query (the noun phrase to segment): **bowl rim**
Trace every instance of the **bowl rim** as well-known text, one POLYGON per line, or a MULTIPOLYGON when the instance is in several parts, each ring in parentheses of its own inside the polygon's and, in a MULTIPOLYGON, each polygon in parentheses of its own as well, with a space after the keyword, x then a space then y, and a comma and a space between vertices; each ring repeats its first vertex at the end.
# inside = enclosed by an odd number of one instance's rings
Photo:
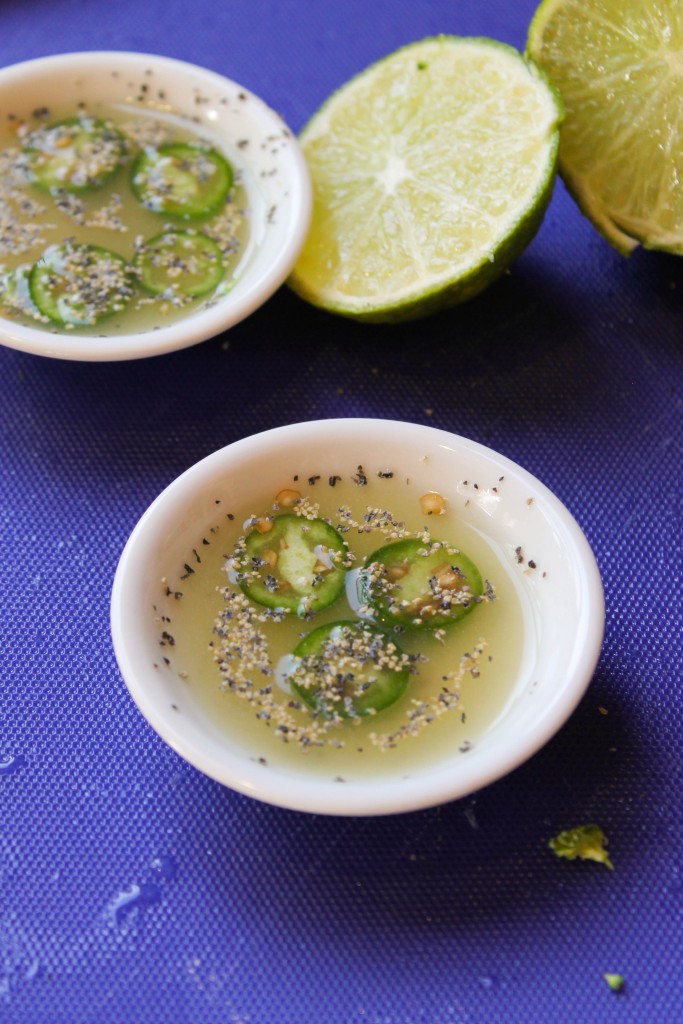
MULTIPOLYGON (((247 97, 250 101, 241 105, 240 111, 256 111, 259 118, 267 119, 273 134, 285 133, 288 145, 280 153, 281 167, 287 175, 287 188, 282 200, 289 210, 287 236, 266 271, 237 293, 228 293, 213 307, 192 313, 188 317, 154 330, 103 337, 36 329, 0 316, 0 345, 40 356, 90 362, 110 362, 152 357, 180 350, 221 334, 246 318, 263 304, 286 281, 306 240, 312 215, 312 186, 307 164, 296 136, 280 115, 252 90, 221 73, 175 57, 139 51, 102 49, 67 52, 33 58, 0 68, 0 95, 7 86, 20 84, 36 74, 67 73, 71 70, 88 67, 104 76, 108 75, 111 62, 128 62, 131 70, 151 65, 167 72, 190 75, 208 88, 233 92, 247 97)), ((249 280, 249 266, 242 280, 249 280)))
POLYGON ((410 812, 463 798, 502 778, 533 756, 559 731, 582 699, 594 673, 601 653, 605 624, 604 592, 596 558, 581 527, 561 500, 536 477, 513 460, 480 443, 455 433, 427 425, 370 417, 313 420, 277 427, 244 437, 213 452, 187 468, 160 492, 136 523, 121 553, 111 592, 110 621, 114 651, 124 683, 142 715, 162 739, 199 771, 233 790, 273 805, 299 811, 338 816, 374 816, 410 812), (543 499, 573 552, 575 577, 582 596, 583 641, 570 675, 521 740, 496 756, 489 753, 480 759, 477 746, 461 761, 455 778, 435 767, 415 777, 336 785, 329 779, 262 772, 246 774, 237 762, 217 765, 202 749, 189 743, 183 725, 156 704, 145 690, 145 678, 151 671, 148 666, 137 665, 127 646, 124 610, 136 591, 136 562, 169 503, 186 500, 203 478, 207 480, 216 467, 249 454, 250 449, 264 451, 273 443, 282 445, 306 439, 316 429, 349 436, 354 432, 367 443, 369 430, 405 432, 435 444, 448 444, 493 462, 506 474, 514 474, 536 499, 543 499))

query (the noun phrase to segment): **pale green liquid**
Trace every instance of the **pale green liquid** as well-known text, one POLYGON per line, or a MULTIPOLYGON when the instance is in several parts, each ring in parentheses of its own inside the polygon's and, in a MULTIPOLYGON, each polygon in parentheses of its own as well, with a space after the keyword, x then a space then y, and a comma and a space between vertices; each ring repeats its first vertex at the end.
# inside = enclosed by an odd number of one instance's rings
MULTIPOLYGON (((111 227, 80 225, 58 207, 51 196, 27 182, 22 189, 26 196, 44 208, 37 221, 41 225, 40 240, 29 251, 16 254, 0 251, 0 266, 9 271, 38 261, 46 248, 54 244, 62 245, 68 237, 80 244, 99 246, 111 250, 130 262, 135 254, 135 240, 138 235, 148 240, 171 228, 182 230, 201 230, 216 223, 217 215, 208 218, 185 221, 145 209, 134 196, 129 184, 130 167, 140 148, 132 140, 129 148, 130 158, 102 187, 79 196, 84 203, 86 220, 110 204, 114 196, 120 196, 121 206, 115 213, 127 230, 123 231, 111 227)), ((50 322, 44 322, 5 306, 0 295, 0 314, 25 325, 53 332, 87 334, 98 336, 147 332, 177 322, 193 312, 216 302, 229 289, 235 272, 248 246, 249 232, 248 217, 242 213, 248 203, 244 190, 238 182, 232 189, 232 204, 239 213, 235 234, 236 252, 225 259, 225 276, 214 292, 188 301, 178 308, 162 297, 148 295, 139 289, 124 310, 91 326, 82 326, 72 329, 50 322)), ((197 142, 201 137, 187 128, 187 120, 170 115, 154 116, 93 104, 86 107, 86 113, 111 123, 126 135, 126 125, 148 122, 165 129, 167 142, 197 142)), ((0 127, 0 152, 5 153, 22 145, 16 134, 3 123, 0 127)), ((30 124, 32 128, 74 116, 75 110, 51 110, 47 120, 30 124)), ((0 180, 0 198, 5 185, 0 180)), ((229 159, 237 173, 234 161, 229 159)))
MULTIPOLYGON (((324 478, 304 493, 321 504, 321 515, 337 522, 335 511, 341 504, 349 505, 359 520, 367 504, 389 510, 414 531, 427 524, 433 537, 451 542, 473 559, 484 576, 495 585, 496 601, 480 605, 447 631, 444 645, 427 632, 401 635, 395 639, 404 651, 418 650, 430 659, 411 680, 406 694, 394 706, 356 726, 350 722, 330 735, 346 743, 342 750, 331 746, 303 751, 294 743, 283 743, 239 696, 223 691, 210 644, 219 642, 212 629, 224 601, 218 589, 226 586, 225 557, 229 555, 248 515, 266 513, 271 507, 267 499, 261 508, 233 509, 235 522, 217 519, 213 530, 197 538, 195 553, 187 551, 187 562, 195 571, 184 579, 168 577, 169 589, 182 592, 182 599, 169 598, 160 627, 172 634, 175 644, 165 649, 173 671, 180 672, 185 685, 213 723, 253 751, 253 756, 292 770, 309 772, 325 777, 349 780, 381 775, 407 775, 414 767, 435 763, 464 746, 472 745, 499 717, 510 700, 522 658, 523 638, 522 606, 513 579, 491 541, 458 519, 454 511, 438 517, 422 517, 418 493, 399 480, 371 480, 363 489, 349 481, 330 488, 324 478), (371 745, 369 732, 394 732, 404 721, 411 697, 434 699, 443 685, 442 675, 457 668, 461 656, 483 638, 486 642, 478 679, 467 674, 460 688, 461 704, 415 735, 402 739, 395 749, 384 750, 371 745)), ((284 622, 265 624, 273 665, 292 650, 302 634, 325 622, 353 618, 352 611, 344 596, 308 623, 290 615, 284 622)), ((359 535, 353 530, 344 537, 360 561, 388 541, 379 533, 359 535)))

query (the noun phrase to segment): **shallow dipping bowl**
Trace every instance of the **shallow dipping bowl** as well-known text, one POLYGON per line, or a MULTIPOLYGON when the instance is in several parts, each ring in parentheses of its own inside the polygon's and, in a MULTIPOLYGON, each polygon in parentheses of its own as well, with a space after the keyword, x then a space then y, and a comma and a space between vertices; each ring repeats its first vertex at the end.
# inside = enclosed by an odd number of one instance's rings
POLYGON ((111 614, 114 647, 122 675, 137 706, 161 737, 195 767, 228 787, 269 803, 303 811, 342 815, 377 815, 415 810, 463 797, 503 776, 537 752, 567 720, 584 693, 599 658, 604 626, 603 592, 595 558, 579 526, 561 502, 544 485, 515 463, 471 440, 425 426, 371 419, 340 419, 290 425, 240 440, 218 451, 187 470, 156 499, 137 524, 121 556, 113 588, 111 614), (504 710, 465 755, 457 749, 437 763, 409 772, 341 784, 337 781, 263 763, 236 737, 228 738, 173 667, 173 650, 166 648, 170 664, 160 664, 159 616, 173 613, 173 598, 165 596, 166 578, 177 578, 178 569, 217 520, 217 504, 249 513, 264 507, 297 473, 302 481, 316 472, 348 478, 361 463, 369 474, 387 468, 410 479, 419 494, 437 489, 448 502, 449 510, 486 538, 516 586, 523 612, 523 652, 519 672, 504 710))
POLYGON ((223 152, 239 173, 249 202, 249 241, 236 267, 234 287, 211 308, 196 310, 176 322, 145 332, 99 337, 91 333, 40 330, 0 317, 0 343, 31 353, 68 359, 94 361, 134 359, 181 349, 224 332, 261 306, 286 279, 305 240, 310 220, 312 190, 306 165, 295 138, 278 115, 248 89, 214 72, 167 57, 127 52, 93 52, 57 55, 24 62, 0 70, 0 116, 24 118, 45 105, 60 111, 74 110, 83 101, 94 114, 98 103, 120 108, 131 114, 172 115, 187 120, 188 126, 223 152))

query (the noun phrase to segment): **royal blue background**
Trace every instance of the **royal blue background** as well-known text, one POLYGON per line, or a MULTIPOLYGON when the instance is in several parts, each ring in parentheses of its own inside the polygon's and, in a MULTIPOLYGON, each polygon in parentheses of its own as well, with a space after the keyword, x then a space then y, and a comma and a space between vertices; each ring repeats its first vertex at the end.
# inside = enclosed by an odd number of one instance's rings
MULTIPOLYGON (((541 231, 509 275, 467 306, 403 327, 361 326, 317 312, 283 288, 256 314, 226 335, 176 354, 127 364, 75 364, 0 349, 0 1021, 16 1024, 536 1024, 540 1022, 683 1022, 681 772, 681 327, 682 261, 642 251, 625 261, 595 233, 559 183, 541 231), (576 516, 596 552, 606 590, 607 622, 603 655, 587 695, 566 727, 533 760, 479 794, 437 809, 380 819, 334 819, 271 808, 230 792, 184 763, 148 727, 129 698, 113 657, 108 624, 109 593, 119 554, 140 514, 167 483, 202 456, 245 435, 288 422, 360 414, 436 425, 476 439, 521 463, 554 490, 576 516), (614 867, 556 860, 546 844, 559 829, 594 820, 607 832, 614 867), (602 978, 607 971, 625 975, 625 991, 613 994, 602 978)), ((0 61, 5 64, 55 52, 109 48, 156 52, 199 63, 235 79, 264 97, 297 132, 332 89, 397 46, 437 32, 488 35, 523 48, 533 0, 192 0, 4 0, 0 9, 0 61)))

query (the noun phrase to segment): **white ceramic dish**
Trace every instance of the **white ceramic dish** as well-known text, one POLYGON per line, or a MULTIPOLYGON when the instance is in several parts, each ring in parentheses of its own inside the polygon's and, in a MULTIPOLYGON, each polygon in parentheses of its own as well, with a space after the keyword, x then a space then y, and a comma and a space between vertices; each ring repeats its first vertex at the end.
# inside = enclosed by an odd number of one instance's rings
POLYGON ((545 486, 518 465, 473 441, 425 426, 384 420, 342 419, 296 424, 248 437, 210 455, 184 473, 159 496, 141 518, 123 551, 113 585, 111 620, 115 652, 124 679, 139 709, 164 740, 199 770, 235 790, 270 803, 304 811, 343 815, 375 815, 409 811, 462 797, 500 778, 537 752, 567 720, 584 693, 598 661, 604 626, 603 590, 595 558, 579 526, 559 500, 545 486), (437 489, 468 524, 490 539, 514 576, 524 613, 524 645, 521 668, 504 711, 464 757, 459 751, 435 765, 403 775, 341 785, 327 779, 262 764, 236 740, 229 740, 175 671, 159 671, 159 615, 172 614, 172 598, 165 597, 163 580, 177 569, 216 519, 216 501, 246 509, 264 506, 264 497, 289 484, 294 473, 352 474, 362 458, 363 466, 387 466, 410 477, 417 488, 437 489), (527 568, 532 552, 535 570, 527 568))
POLYGON ((311 188, 307 167, 295 138, 278 115, 249 90, 214 72, 167 57, 137 53, 98 51, 57 55, 33 60, 0 69, 0 103, 3 113, 25 118, 34 109, 50 105, 67 111, 86 99, 90 110, 102 102, 127 111, 177 115, 192 119, 192 127, 214 143, 239 170, 248 198, 250 217, 250 239, 237 267, 235 287, 211 308, 195 312, 177 322, 143 333, 100 337, 43 331, 0 317, 0 343, 32 353, 66 359, 96 361, 132 359, 160 354, 183 348, 224 332, 261 306, 286 279, 305 240, 310 220, 311 188))

